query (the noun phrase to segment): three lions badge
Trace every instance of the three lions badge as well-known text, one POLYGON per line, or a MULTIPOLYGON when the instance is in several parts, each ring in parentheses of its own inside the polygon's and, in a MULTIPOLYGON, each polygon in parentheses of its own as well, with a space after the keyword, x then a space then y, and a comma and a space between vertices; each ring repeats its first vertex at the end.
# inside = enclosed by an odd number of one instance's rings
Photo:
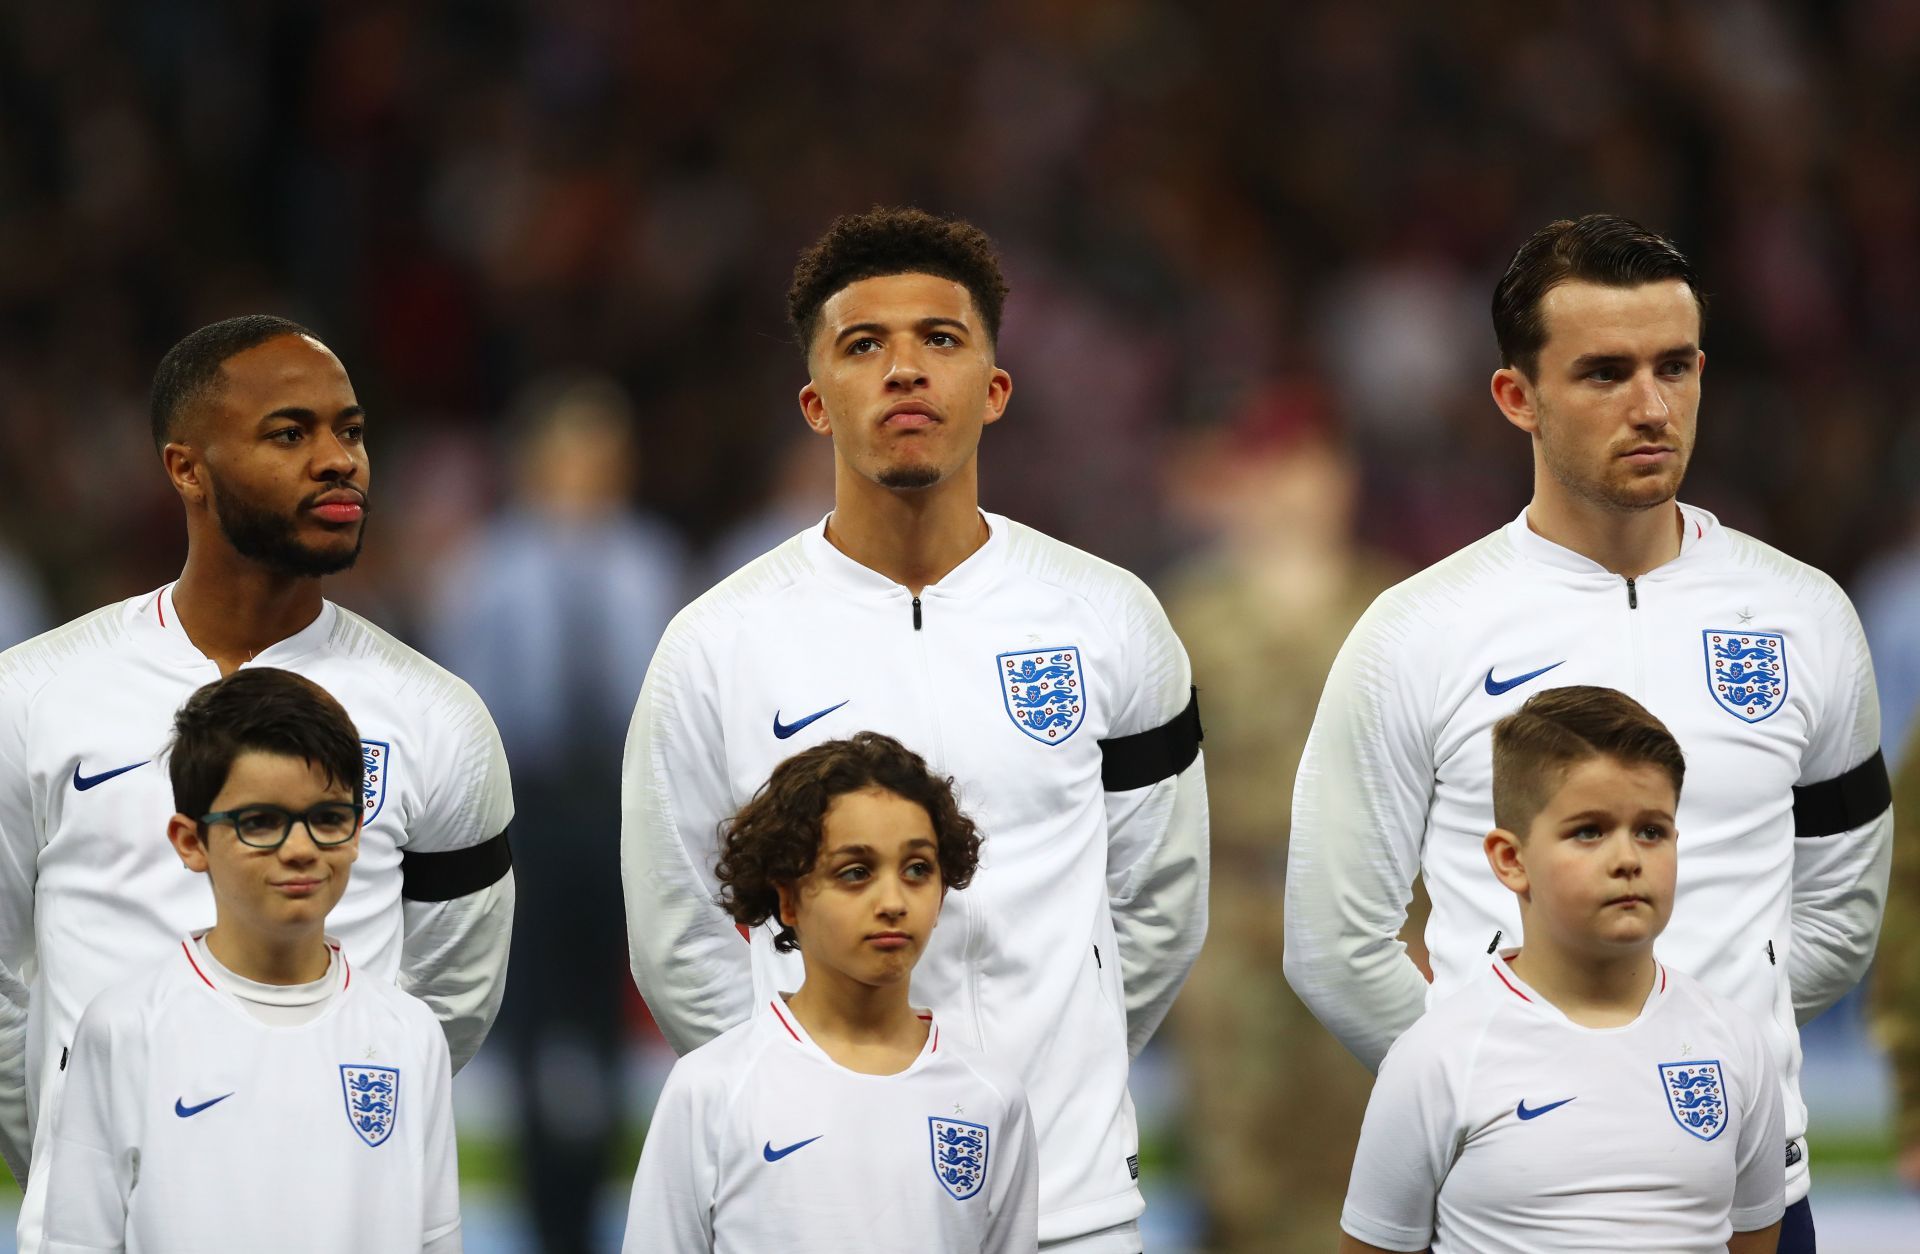
POLYGON ((1727 1119, 1728 1103, 1719 1060, 1659 1063, 1659 1071, 1671 1113, 1682 1129, 1704 1141, 1712 1141, 1724 1131, 1727 1119))
POLYGON ((348 1119, 354 1130, 367 1145, 376 1147, 389 1138, 397 1121, 400 1075, 398 1068, 370 1065, 343 1065, 339 1067, 348 1119))
POLYGON ((1022 732, 1045 745, 1064 743, 1079 727, 1084 720, 1085 698, 1081 663, 1077 646, 1060 646, 1002 653, 996 656, 1002 693, 1009 717, 1022 732))
POLYGON ((1787 695, 1789 680, 1784 636, 1780 633, 1707 629, 1703 633, 1709 693, 1724 710, 1749 723, 1758 723, 1777 712, 1787 695))
POLYGON ((985 1125, 959 1120, 928 1117, 933 1171, 940 1183, 955 1199, 964 1201, 978 1193, 985 1181, 989 1149, 989 1128, 985 1125))

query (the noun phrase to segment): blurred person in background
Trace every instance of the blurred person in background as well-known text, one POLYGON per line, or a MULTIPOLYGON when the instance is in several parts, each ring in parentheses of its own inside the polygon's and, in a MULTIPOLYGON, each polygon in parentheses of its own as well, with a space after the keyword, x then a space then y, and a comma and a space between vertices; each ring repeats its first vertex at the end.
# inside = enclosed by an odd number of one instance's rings
MULTIPOLYGON (((1193 437, 1170 488, 1172 512, 1204 537, 1205 546, 1165 581, 1168 614, 1189 650, 1197 683, 1208 695, 1213 868, 1209 940, 1169 1018, 1186 1084, 1185 1138, 1208 1219, 1207 1250, 1225 1254, 1332 1248, 1338 1241, 1341 1200, 1370 1085, 1368 1073, 1313 1018, 1281 980, 1283 880, 1292 781, 1327 671, 1350 627, 1374 598, 1404 574, 1398 563, 1358 546, 1353 533, 1359 473, 1312 381, 1265 384, 1225 424, 1193 437)), ((1416 907, 1405 933, 1416 948, 1424 911, 1416 907)))
POLYGON ((0 544, 0 651, 40 633, 48 624, 48 609, 37 581, 30 567, 0 544))
POLYGON ((1875 962, 1871 1007, 1875 1035, 1887 1052, 1894 1088, 1893 1134, 1896 1151, 1895 1172, 1907 1187, 1920 1191, 1920 752, 1909 751, 1898 768, 1893 785, 1896 830, 1887 914, 1875 962))
POLYGON ((1885 899, 1892 826, 1872 666, 1852 605, 1832 578, 1676 500, 1697 436, 1705 307, 1691 262, 1670 242, 1621 217, 1594 215, 1541 227, 1520 247, 1494 291, 1493 322, 1502 362, 1490 390, 1504 418, 1531 438, 1533 499, 1515 521, 1384 594, 1355 627, 1331 671, 1296 782, 1286 893, 1286 978, 1314 1014, 1371 1068, 1432 1000, 1461 987, 1487 955, 1520 939, 1516 905, 1486 868, 1479 841, 1492 828, 1489 729, 1551 671, 1554 683, 1613 685, 1638 696, 1676 735, 1698 769, 1679 816, 1683 885, 1661 956, 1758 1017, 1773 1042, 1786 1098, 1787 1210, 1780 1250, 1794 1254, 1814 1249, 1798 1026, 1822 1014, 1861 979, 1871 957, 1885 899), (1396 941, 1416 873, 1429 885, 1431 985, 1396 941))
POLYGON ((434 655, 476 687, 498 716, 520 799, 521 926, 517 927, 511 964, 518 975, 503 1007, 500 1032, 517 1092, 520 1159, 543 1254, 583 1254, 591 1248, 596 1201, 622 1129, 625 975, 618 948, 607 943, 623 929, 617 858, 621 750, 625 726, 659 635, 682 600, 685 565, 681 542, 666 526, 633 508, 640 456, 629 395, 611 377, 560 373, 533 382, 510 411, 510 504, 475 535, 438 582, 430 632, 434 655))

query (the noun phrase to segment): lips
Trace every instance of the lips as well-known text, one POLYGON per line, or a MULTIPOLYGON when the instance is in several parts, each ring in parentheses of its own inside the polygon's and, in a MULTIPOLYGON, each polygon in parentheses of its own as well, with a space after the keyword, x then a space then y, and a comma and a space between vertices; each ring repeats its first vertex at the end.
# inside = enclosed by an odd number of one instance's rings
POLYGON ((1628 450, 1620 456, 1633 465, 1649 465, 1656 464, 1673 456, 1675 451, 1669 446, 1645 444, 1628 450))
POLYGON ((910 944, 912 939, 909 935, 899 932, 883 932, 870 935, 866 938, 869 943, 880 949, 892 951, 904 948, 910 944))
POLYGON ((913 429, 924 428, 940 421, 937 411, 931 406, 923 402, 913 401, 898 403, 888 409, 882 416, 881 426, 896 429, 913 429))
POLYGON ((324 494, 308 505, 308 509, 317 517, 329 523, 342 524, 359 521, 365 515, 366 499, 361 493, 349 491, 332 491, 324 494))
POLYGON ((298 897, 310 896, 321 887, 322 881, 316 880, 293 880, 272 884, 275 889, 289 896, 298 897))

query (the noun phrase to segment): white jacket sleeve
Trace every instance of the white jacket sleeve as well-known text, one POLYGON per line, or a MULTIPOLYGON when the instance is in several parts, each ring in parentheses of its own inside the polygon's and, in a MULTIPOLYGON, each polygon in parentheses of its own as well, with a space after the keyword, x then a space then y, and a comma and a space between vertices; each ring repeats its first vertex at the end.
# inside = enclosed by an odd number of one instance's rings
POLYGON ((687 1079, 682 1068, 676 1068, 664 1085, 645 1139, 630 1200, 622 1254, 705 1254, 713 1248, 713 1210, 717 1178, 719 1115, 687 1079))
POLYGON ((107 1254, 124 1250, 129 1203, 138 1176, 137 1111, 131 1084, 146 1072, 139 1030, 119 1030, 96 1014, 81 1017, 58 1098, 51 1103, 49 1135, 43 1139, 46 1160, 35 1167, 45 1177, 44 1208, 39 1249, 45 1254, 107 1254))
POLYGON ((1003 1142, 998 1152, 1007 1155, 995 1161, 996 1180, 991 1192, 992 1215, 980 1249, 982 1254, 1033 1254, 1038 1248, 1038 1151, 1031 1113, 1023 1093, 1016 1093, 1002 1132, 1003 1142))
MULTIPOLYGON (((1797 836, 1793 844, 1792 943, 1788 953, 1788 972, 1797 1021, 1804 1025, 1834 1004, 1864 976, 1874 952, 1885 907, 1892 855, 1893 815, 1890 806, 1851 829, 1827 835, 1797 836)), ((1839 777, 1872 757, 1880 745, 1880 717, 1872 663, 1857 618, 1842 596, 1838 613, 1842 616, 1823 680, 1827 698, 1804 765, 1800 786, 1816 786, 1839 777)))
POLYGON ((457 1072, 478 1052, 498 1011, 504 990, 516 892, 511 871, 501 879, 477 892, 442 902, 402 901, 405 930, 398 986, 430 1006, 448 1041, 452 1068, 457 1072))
POLYGON ((742 935, 716 902, 715 866, 719 825, 734 812, 725 776, 726 757, 716 682, 694 640, 695 630, 683 612, 664 635, 639 696, 626 744, 622 789, 621 868, 633 978, 667 1041, 682 1055, 748 1018, 753 996, 749 949, 742 935))
POLYGON ((422 1254, 460 1254, 463 1245, 459 1202, 457 1156, 451 1094, 451 1067, 444 1046, 436 1049, 428 1082, 429 1125, 423 1181, 423 1209, 422 1254))
MULTIPOLYGON (((1105 793, 1108 822, 1108 893, 1124 983, 1130 1055, 1137 1056, 1170 1009, 1204 943, 1208 919, 1209 825, 1203 753, 1176 775, 1144 787, 1105 793)), ((1162 608, 1142 584, 1127 609, 1131 690, 1108 735, 1112 739, 1158 729, 1181 715, 1193 698, 1190 662, 1162 608)))
POLYGON ((1427 983, 1399 938, 1418 871, 1434 781, 1434 747, 1412 679, 1396 670, 1396 659, 1429 655, 1405 640, 1418 626, 1413 615, 1382 598, 1362 617, 1337 656, 1317 710, 1296 779, 1286 877, 1283 967, 1287 981, 1306 1006, 1369 1070, 1377 1069, 1389 1046, 1424 1011, 1427 983))
POLYGON ((33 814, 30 780, 25 770, 25 695, 0 673, 0 763, 7 764, 0 771, 0 1155, 18 1180, 25 1181, 31 1144, 26 1064, 29 987, 26 972, 34 959, 36 878, 40 842, 33 814))

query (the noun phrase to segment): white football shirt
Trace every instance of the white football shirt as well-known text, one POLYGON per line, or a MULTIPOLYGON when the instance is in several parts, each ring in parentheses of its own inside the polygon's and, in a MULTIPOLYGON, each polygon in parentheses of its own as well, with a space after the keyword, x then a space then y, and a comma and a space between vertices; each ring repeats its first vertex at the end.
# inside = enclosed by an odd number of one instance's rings
POLYGON ((1348 1233, 1380 1248, 1452 1254, 1535 1254, 1539 1250, 1723 1254, 1731 1232, 1766 1228, 1785 1211, 1782 1096, 1765 1040, 1751 1017, 1686 976, 1659 966, 1648 1000, 1633 1023, 1605 1030, 1577 1026, 1517 977, 1502 955, 1400 1037, 1383 1062, 1365 1117, 1342 1223, 1348 1233))
POLYGON ((198 967, 190 942, 181 942, 157 968, 102 992, 81 1019, 35 1174, 48 1180, 43 1248, 49 1254, 193 1250, 214 1254, 458 1254, 460 1229, 449 1059, 444 1034, 426 1005, 384 982, 353 972, 340 957, 340 986, 320 1015, 302 1026, 265 1025, 198 967))
MULTIPOLYGON (((0 1032, 0 1144, 17 1170, 25 1167, 25 1145, 9 1145, 26 1127, 85 1006, 102 989, 164 955, 179 936, 213 924, 213 900, 206 879, 183 869, 165 835, 175 805, 163 755, 177 710, 193 692, 220 674, 181 630, 169 587, 102 609, 0 655, 0 1032)), ((466 1062, 484 1038, 503 990, 513 902, 511 874, 470 895, 439 902, 401 900, 402 855, 463 850, 500 834, 513 814, 508 774, 500 739, 484 706, 464 682, 356 615, 327 602, 314 622, 247 663, 298 672, 327 690, 345 707, 360 734, 368 770, 363 793, 366 821, 350 884, 327 921, 369 976, 397 983, 429 1004, 444 1025, 456 1065, 466 1062)))
POLYGON ((1038 1249, 1037 1155, 1033 1127, 1018 1080, 968 1051, 930 1019, 927 1044, 905 1071, 887 1077, 852 1072, 829 1059, 784 1003, 768 999, 749 1020, 678 1060, 661 1094, 637 1170, 623 1249, 630 1254, 839 1254, 856 1249, 874 1254, 1014 1254, 1038 1249))

